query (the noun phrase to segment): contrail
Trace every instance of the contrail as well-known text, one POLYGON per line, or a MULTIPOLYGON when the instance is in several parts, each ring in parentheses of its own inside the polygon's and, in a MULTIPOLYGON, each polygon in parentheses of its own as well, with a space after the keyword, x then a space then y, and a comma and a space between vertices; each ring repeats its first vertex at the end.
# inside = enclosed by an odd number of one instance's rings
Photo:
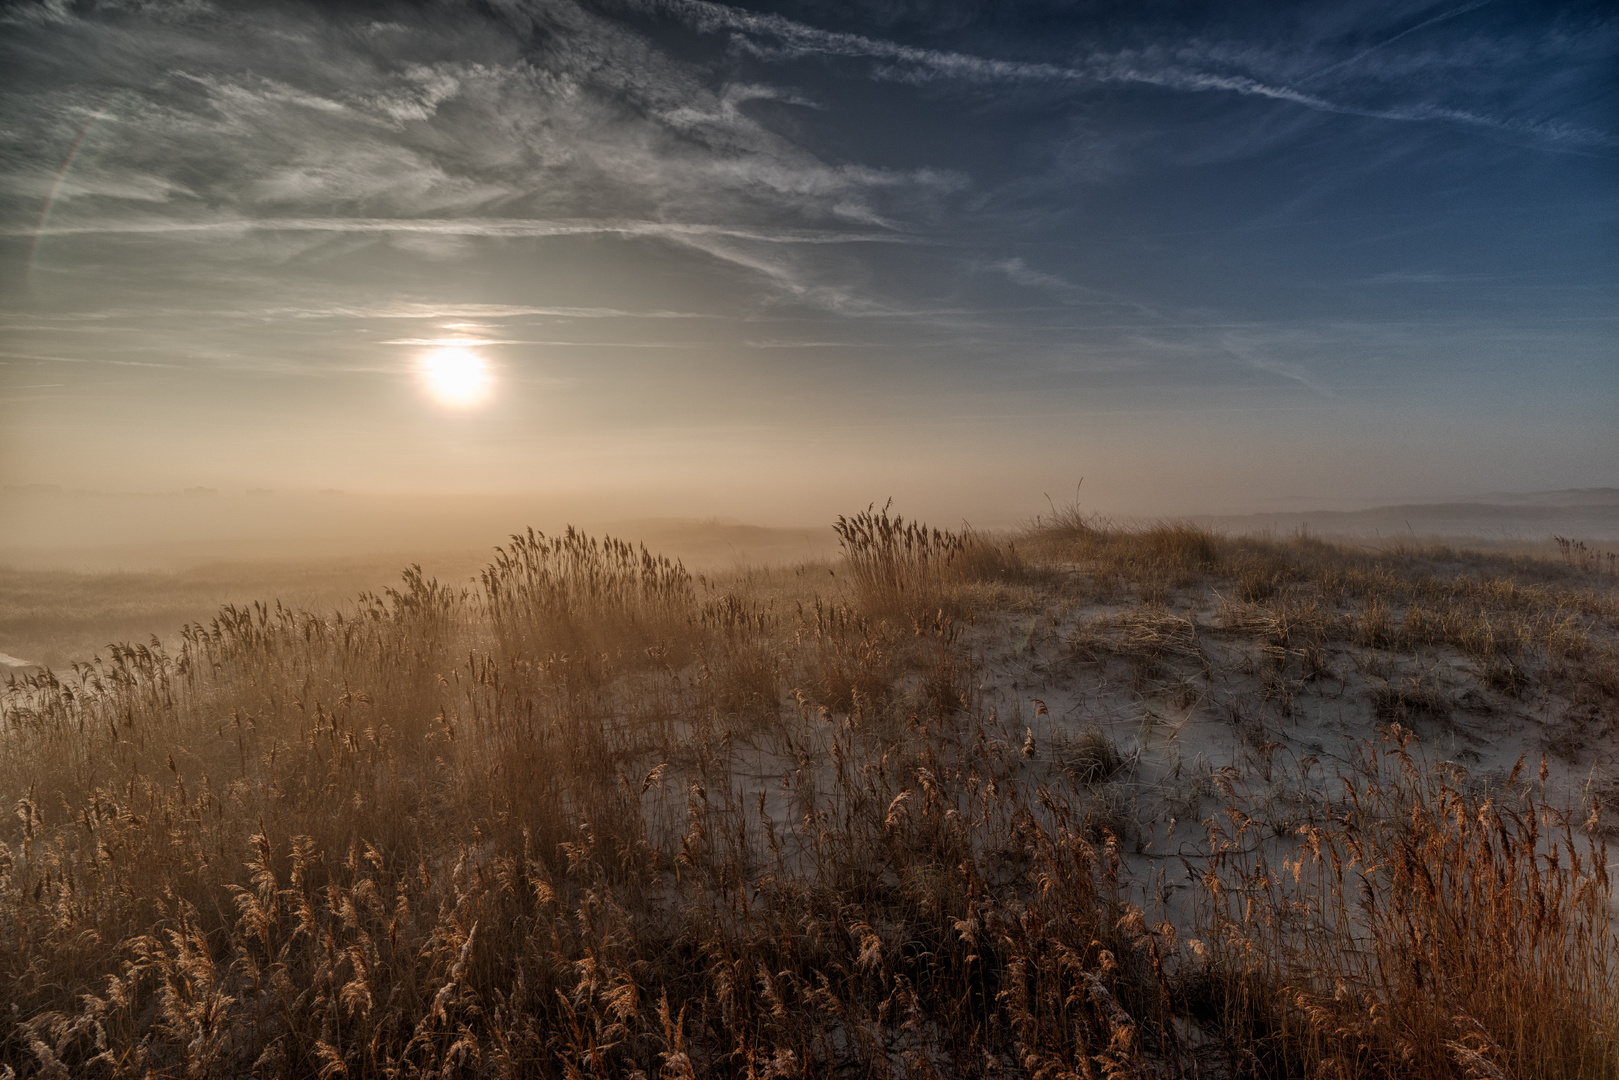
POLYGON ((1300 86, 1330 72, 1351 64, 1403 37, 1452 18, 1484 6, 1492 0, 1473 0, 1473 1, 1441 13, 1375 44, 1348 58, 1321 69, 1299 80, 1300 86))

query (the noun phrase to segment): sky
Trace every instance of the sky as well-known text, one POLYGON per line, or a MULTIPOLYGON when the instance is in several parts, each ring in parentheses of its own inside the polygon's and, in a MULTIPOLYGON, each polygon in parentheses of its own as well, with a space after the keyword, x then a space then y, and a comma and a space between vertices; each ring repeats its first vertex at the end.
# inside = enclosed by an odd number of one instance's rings
POLYGON ((126 492, 210 489, 615 498, 626 508, 797 524, 893 497, 912 512, 998 523, 1074 496, 1115 514, 1234 513, 1312 501, 1440 499, 1619 483, 1619 19, 1608 4, 1398 3, 776 2, 506 0, 340 4, 50 1, 0 5, 0 481, 126 492))

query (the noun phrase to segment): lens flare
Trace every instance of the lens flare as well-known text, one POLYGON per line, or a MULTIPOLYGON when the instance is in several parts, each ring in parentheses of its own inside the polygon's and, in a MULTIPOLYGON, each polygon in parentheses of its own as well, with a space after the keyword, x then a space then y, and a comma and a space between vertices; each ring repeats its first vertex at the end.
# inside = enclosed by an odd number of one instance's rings
POLYGON ((444 406, 463 409, 480 405, 488 399, 493 388, 493 377, 487 362, 477 354, 464 347, 446 347, 434 351, 422 358, 420 370, 424 385, 432 398, 444 406))

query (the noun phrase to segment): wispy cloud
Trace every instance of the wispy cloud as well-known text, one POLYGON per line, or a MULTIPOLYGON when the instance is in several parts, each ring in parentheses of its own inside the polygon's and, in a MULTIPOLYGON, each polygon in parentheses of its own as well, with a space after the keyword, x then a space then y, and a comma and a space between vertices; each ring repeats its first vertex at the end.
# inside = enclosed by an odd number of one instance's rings
POLYGON ((1461 274, 1425 271, 1405 270, 1396 270, 1375 275, 1366 280, 1372 284, 1445 284, 1468 283, 1495 279, 1500 275, 1480 274, 1461 274))
POLYGON ((800 261, 778 251, 751 249, 723 235, 687 234, 677 238, 691 249, 702 252, 723 264, 749 272, 781 298, 844 315, 862 315, 892 311, 890 306, 869 295, 861 295, 846 285, 823 283, 812 276, 800 261))
MULTIPOLYGON (((1402 122, 1446 122, 1527 136, 1555 144, 1600 148, 1619 147, 1619 134, 1547 118, 1494 116, 1481 111, 1427 102, 1385 107, 1363 105, 1249 74, 1200 68, 1195 62, 1209 53, 1202 41, 1190 41, 1180 46, 1093 52, 1072 64, 1010 60, 913 46, 858 34, 823 30, 774 14, 761 15, 705 0, 647 0, 647 6, 673 13, 702 31, 729 32, 736 47, 765 60, 788 60, 815 56, 877 60, 883 63, 871 70, 873 77, 905 81, 951 80, 975 84, 1058 84, 1081 85, 1134 84, 1192 93, 1226 93, 1284 102, 1317 111, 1402 122)), ((1369 49, 1306 76, 1303 81, 1315 82, 1332 72, 1352 65, 1376 49, 1369 49)), ((1460 7, 1399 34, 1398 38, 1484 5, 1478 2, 1460 7)), ((1243 58, 1269 57, 1249 50, 1243 58)))
POLYGON ((478 348, 496 346, 539 346, 577 348, 650 349, 687 349, 712 348, 713 343, 708 341, 672 341, 665 339, 652 341, 613 340, 539 339, 404 338, 383 340, 377 344, 390 346, 478 348))
POLYGON ((717 237, 773 244, 922 243, 922 239, 890 232, 850 232, 785 228, 751 228, 713 224, 609 219, 540 220, 524 218, 347 218, 237 217, 225 219, 194 221, 116 219, 68 224, 53 224, 37 229, 21 227, 0 230, 0 234, 63 236, 103 234, 241 234, 251 232, 315 232, 373 234, 421 234, 501 238, 540 238, 603 235, 673 239, 717 237))
POLYGON ((368 305, 347 305, 263 308, 244 311, 239 313, 272 318, 320 319, 326 318, 392 320, 482 319, 499 320, 534 317, 562 319, 691 319, 712 318, 708 313, 670 310, 477 303, 460 303, 444 304, 393 301, 368 305))
MULTIPOLYGON (((194 5, 42 5, 0 9, 0 248, 40 255, 6 332, 19 356, 175 362, 194 372, 399 375, 406 350, 477 338, 516 371, 564 370, 615 408, 639 393, 645 417, 730 399, 740 384, 797 395, 772 373, 827 379, 826 397, 924 409, 948 391, 978 403, 1021 392, 1056 413, 1102 392, 1271 394, 1294 401, 1430 364, 1458 369, 1504 340, 1512 319, 1479 298, 1519 265, 1538 288, 1611 285, 1611 257, 1590 239, 1607 190, 1592 163, 1615 147, 1597 71, 1619 23, 1579 13, 1513 20, 1503 3, 1311 3, 1289 19, 1207 4, 1086 14, 968 6, 793 4, 798 19, 702 0, 503 0, 488 4, 194 5), (633 386, 607 385, 616 365, 647 374, 633 386)), ((1582 295, 1530 316, 1565 328, 1598 317, 1582 295)), ((1588 340, 1566 331, 1558 355, 1599 356, 1597 323, 1588 340)))
POLYGON ((220 36, 218 19, 129 20, 119 26, 71 15, 43 30, 70 73, 77 53, 110 58, 107 71, 81 66, 79 82, 6 98, 14 142, 5 167, 12 190, 40 190, 60 168, 68 148, 57 133, 80 117, 101 115, 60 193, 59 213, 126 191, 165 198, 175 220, 203 218, 223 207, 296 218, 301 210, 357 219, 380 216, 554 218, 554 209, 588 203, 656 209, 656 221, 748 221, 880 225, 893 220, 882 204, 958 189, 964 180, 937 169, 903 171, 823 160, 751 118, 744 106, 759 99, 807 105, 809 100, 784 88, 744 84, 715 87, 628 30, 559 0, 540 6, 546 31, 535 54, 520 55, 499 23, 462 16, 447 50, 431 13, 389 30, 387 48, 353 31, 353 17, 333 11, 330 22, 269 9, 231 19, 231 39, 220 36), (96 84, 134 66, 145 72, 123 91, 98 92, 96 84), (400 64, 392 55, 401 49, 440 54, 429 61, 400 64))
POLYGON ((1125 301, 1118 295, 1074 283, 1060 276, 1031 268, 1021 256, 981 264, 981 269, 1002 274, 1010 281, 1017 285, 1042 291, 1055 296, 1068 304, 1096 304, 1116 306, 1125 301))
POLYGON ((1307 367, 1297 361, 1284 359, 1274 355, 1274 344, 1227 334, 1222 336, 1221 345, 1225 351, 1253 370, 1277 377, 1316 392, 1326 394, 1331 392, 1318 383, 1313 374, 1307 367))
POLYGON ((1377 43, 1350 56, 1305 75, 1299 82, 1311 82, 1358 63, 1374 53, 1386 48, 1398 41, 1429 28, 1485 6, 1495 0, 1470 0, 1470 2, 1456 6, 1382 39, 1377 43))

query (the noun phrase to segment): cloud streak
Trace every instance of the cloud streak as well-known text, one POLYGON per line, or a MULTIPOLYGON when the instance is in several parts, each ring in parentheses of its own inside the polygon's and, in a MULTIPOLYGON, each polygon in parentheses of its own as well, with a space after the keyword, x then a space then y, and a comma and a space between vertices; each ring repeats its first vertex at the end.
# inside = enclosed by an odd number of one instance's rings
POLYGON ((196 221, 150 220, 117 220, 3 230, 4 235, 71 236, 109 234, 219 234, 236 235, 252 232, 316 232, 370 234, 419 234, 500 238, 543 238, 603 235, 681 240, 696 238, 718 237, 762 243, 819 245, 852 243, 923 244, 925 239, 893 233, 865 233, 783 228, 749 228, 714 224, 604 219, 540 220, 523 218, 497 219, 472 217, 428 219, 398 218, 278 218, 270 217, 196 221))
MULTIPOLYGON (((743 106, 759 99, 799 104, 807 99, 774 87, 711 87, 637 36, 567 3, 548 4, 539 53, 518 56, 501 27, 472 20, 460 27, 453 54, 402 64, 378 52, 337 12, 329 24, 271 11, 234 20, 235 48, 213 35, 217 22, 132 22, 119 28, 71 16, 49 30, 52 51, 112 56, 110 68, 142 67, 146 77, 112 105, 98 106, 95 138, 51 162, 36 156, 65 121, 90 111, 102 73, 86 68, 81 86, 52 93, 10 94, 4 104, 26 146, 13 146, 3 179, 14 192, 37 187, 55 174, 84 176, 77 188, 52 187, 76 212, 117 187, 98 178, 113 171, 145 173, 148 187, 169 193, 165 213, 176 221, 205 220, 222 207, 239 207, 242 217, 307 217, 301 210, 362 222, 383 217, 555 219, 557 209, 593 202, 613 205, 612 218, 637 205, 657 213, 627 215, 655 221, 784 226, 888 226, 895 220, 883 205, 937 197, 961 186, 962 178, 932 168, 904 171, 825 161, 753 120, 743 106), (305 51, 287 49, 287 39, 309 43, 305 51)), ((390 30, 394 48, 429 50, 439 29, 430 22, 390 30)), ((509 222, 482 228, 518 230, 509 222)))
POLYGON ((1331 73, 1356 64, 1367 57, 1406 37, 1490 4, 1494 0, 1471 0, 1471 2, 1460 5, 1420 22, 1342 60, 1304 76, 1300 83, 1314 81, 1331 73))
MULTIPOLYGON (((1092 54, 1075 64, 1017 61, 918 47, 852 33, 821 30, 775 14, 761 15, 705 0, 648 0, 648 7, 669 12, 705 32, 731 32, 736 46, 763 60, 790 60, 815 56, 880 60, 896 66, 873 69, 875 77, 904 81, 949 80, 981 85, 1058 84, 1081 86, 1132 84, 1193 93, 1227 93, 1288 103, 1321 112, 1403 122, 1444 122, 1531 137, 1553 144, 1604 149, 1619 146, 1619 135, 1556 120, 1491 116, 1478 111, 1421 102, 1387 109, 1358 105, 1245 74, 1202 70, 1172 61, 1169 56, 1195 54, 1196 47, 1092 54)), ((1310 82, 1355 62, 1398 38, 1483 6, 1483 2, 1464 5, 1305 78, 1310 82)))
MULTIPOLYGON (((813 441, 830 421, 882 429, 896 417, 987 418, 964 455, 1004 461, 1031 433, 988 418, 1089 412, 1333 399, 1334 407, 1412 386, 1446 410, 1468 394, 1507 409, 1555 384, 1541 372, 1578 369, 1581 401, 1610 397, 1616 366, 1602 298, 1612 293, 1612 86, 1597 73, 1619 37, 1611 17, 1500 4, 1306 0, 1294 17, 1216 4, 1142 8, 1053 5, 794 3, 795 18, 708 0, 521 0, 205 6, 145 1, 0 10, 0 256, 14 295, 0 390, 62 378, 71 386, 0 447, 52 463, 105 430, 70 408, 82 397, 110 416, 175 416, 174 431, 202 430, 213 416, 260 416, 266 446, 305 426, 333 432, 362 417, 391 463, 425 448, 407 375, 409 352, 454 340, 484 340, 510 377, 511 400, 481 419, 527 431, 612 431, 630 456, 640 432, 674 424, 748 424, 813 441), (126 365, 171 362, 177 374, 126 365)), ((435 428, 447 448, 503 435, 435 428)), ((883 461, 880 446, 850 443, 849 455, 883 461)), ((509 475, 544 474, 546 463, 523 459, 509 475)))

